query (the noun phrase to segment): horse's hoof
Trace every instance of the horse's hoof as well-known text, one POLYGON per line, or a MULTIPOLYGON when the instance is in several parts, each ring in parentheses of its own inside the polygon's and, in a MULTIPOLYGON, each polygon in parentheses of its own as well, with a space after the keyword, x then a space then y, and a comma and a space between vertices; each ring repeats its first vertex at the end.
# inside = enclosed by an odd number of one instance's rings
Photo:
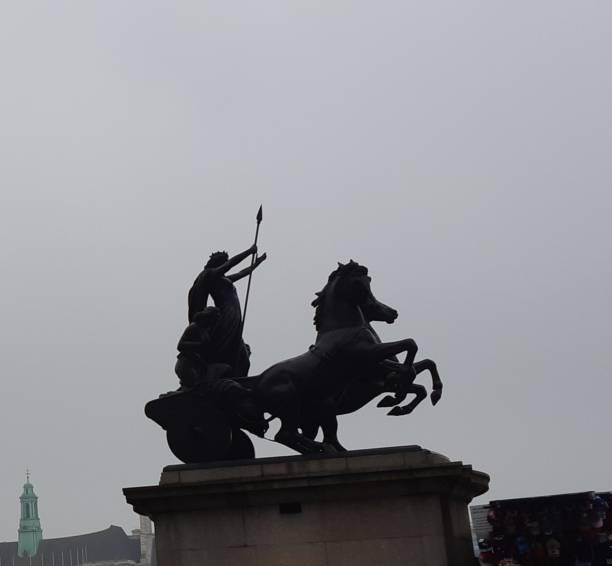
POLYGON ((401 416, 412 413, 412 408, 403 408, 398 406, 394 406, 387 414, 387 415, 392 416, 401 416))
POLYGON ((311 443, 309 442, 298 442, 298 451, 302 454, 313 454, 328 453, 325 446, 323 444, 316 442, 311 443))
POLYGON ((328 442, 323 442, 322 445, 322 449, 323 453, 331 454, 335 454, 339 452, 338 451, 336 447, 332 443, 328 442))
POLYGON ((433 391, 430 396, 431 402, 434 406, 440 401, 442 394, 442 392, 440 391, 433 391))
POLYGON ((396 405, 397 405, 397 401, 394 396, 389 395, 387 396, 386 396, 378 402, 377 407, 381 408, 392 407, 396 405))
POLYGON ((316 454, 324 452, 324 448, 322 443, 311 440, 297 433, 289 433, 279 430, 274 438, 275 441, 288 447, 302 454, 316 454))
POLYGON ((324 446, 328 445, 332 447, 334 453, 338 453, 349 452, 346 448, 342 446, 338 440, 331 441, 327 441, 323 441, 324 446))

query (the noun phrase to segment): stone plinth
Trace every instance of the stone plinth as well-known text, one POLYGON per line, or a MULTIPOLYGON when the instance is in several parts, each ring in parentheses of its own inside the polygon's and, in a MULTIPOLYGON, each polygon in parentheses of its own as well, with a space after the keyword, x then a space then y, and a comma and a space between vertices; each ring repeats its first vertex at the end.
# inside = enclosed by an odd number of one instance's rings
POLYGON ((445 457, 415 446, 357 451, 336 455, 279 457, 238 462, 222 462, 211 465, 181 465, 165 467, 158 486, 128 488, 123 491, 136 512, 153 518, 156 529, 157 562, 159 566, 438 566, 462 566, 474 563, 467 507, 472 498, 487 491, 489 477, 460 462, 451 462, 445 457))

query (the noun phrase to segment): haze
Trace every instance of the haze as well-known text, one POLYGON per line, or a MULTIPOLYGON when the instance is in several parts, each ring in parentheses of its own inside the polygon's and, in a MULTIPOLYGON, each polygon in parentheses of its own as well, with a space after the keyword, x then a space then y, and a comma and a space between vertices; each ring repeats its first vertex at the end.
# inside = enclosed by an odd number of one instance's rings
MULTIPOLYGON (((174 463, 161 430, 142 413, 145 402, 179 385, 173 373, 176 343, 186 323, 186 291, 213 250, 241 251, 251 245, 259 203, 265 205, 259 248, 270 256, 254 276, 245 335, 253 350, 252 373, 306 349, 314 339, 310 302, 338 261, 352 258, 370 267, 376 297, 400 311, 396 324, 376 326, 385 340, 414 337, 422 355, 436 359, 445 386, 443 399, 435 408, 424 402, 411 417, 389 417, 374 405, 340 420, 340 439, 351 449, 416 443, 492 474, 489 499, 595 489, 612 490, 610 443, 611 196, 612 4, 605 2, 393 2, 161 2, 150 0, 90 2, 5 2, 0 9, 0 227, 2 272, 0 318, 2 480, 0 484, 0 540, 16 540, 19 493, 30 466, 46 537, 79 534, 117 524, 133 529, 137 521, 121 494, 121 487, 157 483, 163 465, 174 463)), ((287 450, 263 440, 255 442, 259 456, 287 454, 287 450)))

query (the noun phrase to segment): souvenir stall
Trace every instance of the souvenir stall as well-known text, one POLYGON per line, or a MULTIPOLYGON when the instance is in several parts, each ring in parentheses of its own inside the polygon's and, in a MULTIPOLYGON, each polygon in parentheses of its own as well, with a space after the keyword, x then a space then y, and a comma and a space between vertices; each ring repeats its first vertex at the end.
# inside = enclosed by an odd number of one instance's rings
POLYGON ((575 494, 493 501, 488 506, 487 520, 490 527, 489 536, 478 541, 480 563, 484 566, 612 566, 612 493, 586 492, 575 494))

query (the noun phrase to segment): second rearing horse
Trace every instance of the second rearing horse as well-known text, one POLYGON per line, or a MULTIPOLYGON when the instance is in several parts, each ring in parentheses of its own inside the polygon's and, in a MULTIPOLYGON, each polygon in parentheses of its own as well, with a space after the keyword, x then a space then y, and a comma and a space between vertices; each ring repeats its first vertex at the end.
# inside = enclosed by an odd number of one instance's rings
POLYGON ((418 396, 405 408, 395 407, 389 414, 406 414, 426 396, 423 387, 412 384, 418 371, 429 369, 434 377, 434 390, 431 401, 437 402, 442 387, 436 388, 437 370, 424 360, 421 368, 413 364, 417 349, 416 343, 410 338, 392 342, 382 342, 369 323, 375 319, 391 323, 397 318, 397 311, 376 300, 371 290, 367 268, 352 261, 335 270, 313 304, 316 308, 315 322, 318 334, 315 345, 302 355, 280 362, 269 368, 256 378, 253 393, 263 410, 280 419, 281 426, 274 440, 302 453, 320 452, 325 449, 344 450, 337 438, 337 415, 354 411, 383 392, 395 392, 395 397, 388 396, 381 402, 383 406, 397 405, 411 392, 418 396), (320 425, 323 430, 323 444, 313 440, 320 425), (394 356, 406 351, 406 361, 401 365, 394 356))

